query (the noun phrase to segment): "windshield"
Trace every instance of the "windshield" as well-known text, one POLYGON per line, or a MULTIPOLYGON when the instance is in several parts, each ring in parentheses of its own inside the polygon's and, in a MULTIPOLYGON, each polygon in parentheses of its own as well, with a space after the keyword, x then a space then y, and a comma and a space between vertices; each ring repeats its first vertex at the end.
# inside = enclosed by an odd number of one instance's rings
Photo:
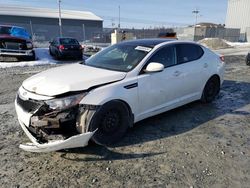
POLYGON ((60 44, 65 45, 79 45, 78 41, 76 39, 68 38, 62 38, 64 39, 60 39, 60 44))
POLYGON ((138 65, 139 62, 148 54, 151 49, 151 48, 140 46, 133 45, 129 44, 124 44, 120 43, 122 44, 117 44, 107 48, 93 56, 87 60, 86 60, 85 64, 90 66, 112 70, 126 72, 128 72, 138 65))

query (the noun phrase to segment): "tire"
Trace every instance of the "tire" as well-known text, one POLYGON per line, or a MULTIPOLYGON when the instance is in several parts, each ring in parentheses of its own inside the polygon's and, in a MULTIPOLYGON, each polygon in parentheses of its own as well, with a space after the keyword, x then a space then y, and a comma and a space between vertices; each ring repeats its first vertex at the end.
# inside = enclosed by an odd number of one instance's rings
POLYGON ((250 66, 250 55, 249 53, 246 57, 246 65, 250 66))
POLYGON ((82 55, 80 55, 75 59, 80 60, 84 59, 83 58, 82 55))
POLYGON ((207 82, 203 91, 203 92, 202 96, 201 101, 205 103, 210 103, 215 99, 218 94, 220 90, 220 81, 218 77, 214 76, 210 78, 207 82))
POLYGON ((32 51, 32 56, 28 59, 31 61, 35 61, 36 59, 35 51, 32 51))
POLYGON ((101 107, 94 115, 89 125, 89 131, 92 132, 98 129, 92 138, 93 139, 91 140, 100 145, 109 146, 121 140, 127 131, 128 127, 130 127, 131 121, 132 123, 129 111, 126 105, 119 101, 111 101, 101 106, 101 107))
POLYGON ((61 60, 62 59, 60 54, 57 52, 55 54, 55 59, 57 60, 61 60))
POLYGON ((21 61, 35 61, 36 59, 35 51, 32 51, 32 56, 23 57, 19 57, 18 60, 21 61))
POLYGON ((50 56, 54 57, 53 56, 51 49, 49 47, 49 52, 50 56))

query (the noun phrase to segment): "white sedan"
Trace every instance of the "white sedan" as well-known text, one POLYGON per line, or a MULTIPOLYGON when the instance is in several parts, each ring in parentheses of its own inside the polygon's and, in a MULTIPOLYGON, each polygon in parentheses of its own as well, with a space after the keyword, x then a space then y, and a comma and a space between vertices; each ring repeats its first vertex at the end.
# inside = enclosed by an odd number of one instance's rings
POLYGON ((32 143, 19 145, 23 150, 35 152, 45 152, 77 147, 82 147, 87 145, 90 139, 99 144, 107 146, 119 141, 125 134, 128 128, 138 121, 178 107, 196 100, 207 102, 213 101, 218 94, 223 81, 224 69, 224 62, 223 58, 197 43, 163 39, 132 40, 111 46, 98 53, 84 62, 58 67, 39 73, 24 81, 18 92, 15 102, 16 111, 20 125, 32 143))

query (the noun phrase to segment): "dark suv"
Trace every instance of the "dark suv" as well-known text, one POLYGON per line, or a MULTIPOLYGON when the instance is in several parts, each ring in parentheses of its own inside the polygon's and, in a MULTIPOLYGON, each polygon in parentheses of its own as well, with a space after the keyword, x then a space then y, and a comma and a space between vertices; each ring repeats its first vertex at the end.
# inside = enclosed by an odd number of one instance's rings
POLYGON ((15 26, 10 26, 0 25, 0 56, 5 56, 14 57, 18 59, 19 60, 23 59, 28 60, 35 60, 35 53, 33 49, 33 44, 31 38, 29 34, 24 28, 15 26))
POLYGON ((77 40, 78 39, 67 37, 60 37, 56 38, 50 42, 49 51, 50 55, 56 57, 54 58, 59 59, 72 58, 82 60, 83 56, 83 49, 81 45, 77 40))

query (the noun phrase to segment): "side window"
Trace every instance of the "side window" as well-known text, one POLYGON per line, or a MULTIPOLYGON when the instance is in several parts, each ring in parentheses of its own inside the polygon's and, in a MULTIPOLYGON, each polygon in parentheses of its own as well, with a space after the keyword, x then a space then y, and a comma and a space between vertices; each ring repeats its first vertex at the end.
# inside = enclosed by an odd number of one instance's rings
POLYGON ((167 46, 169 47, 164 47, 162 48, 158 51, 150 58, 149 62, 156 62, 160 63, 164 65, 164 67, 167 67, 172 66, 176 64, 175 52, 175 48, 172 46, 167 46))
POLYGON ((177 44, 176 47, 177 59, 177 63, 180 64, 185 63, 187 62, 196 60, 202 57, 203 53, 204 53, 201 47, 197 45, 193 44, 177 44))

